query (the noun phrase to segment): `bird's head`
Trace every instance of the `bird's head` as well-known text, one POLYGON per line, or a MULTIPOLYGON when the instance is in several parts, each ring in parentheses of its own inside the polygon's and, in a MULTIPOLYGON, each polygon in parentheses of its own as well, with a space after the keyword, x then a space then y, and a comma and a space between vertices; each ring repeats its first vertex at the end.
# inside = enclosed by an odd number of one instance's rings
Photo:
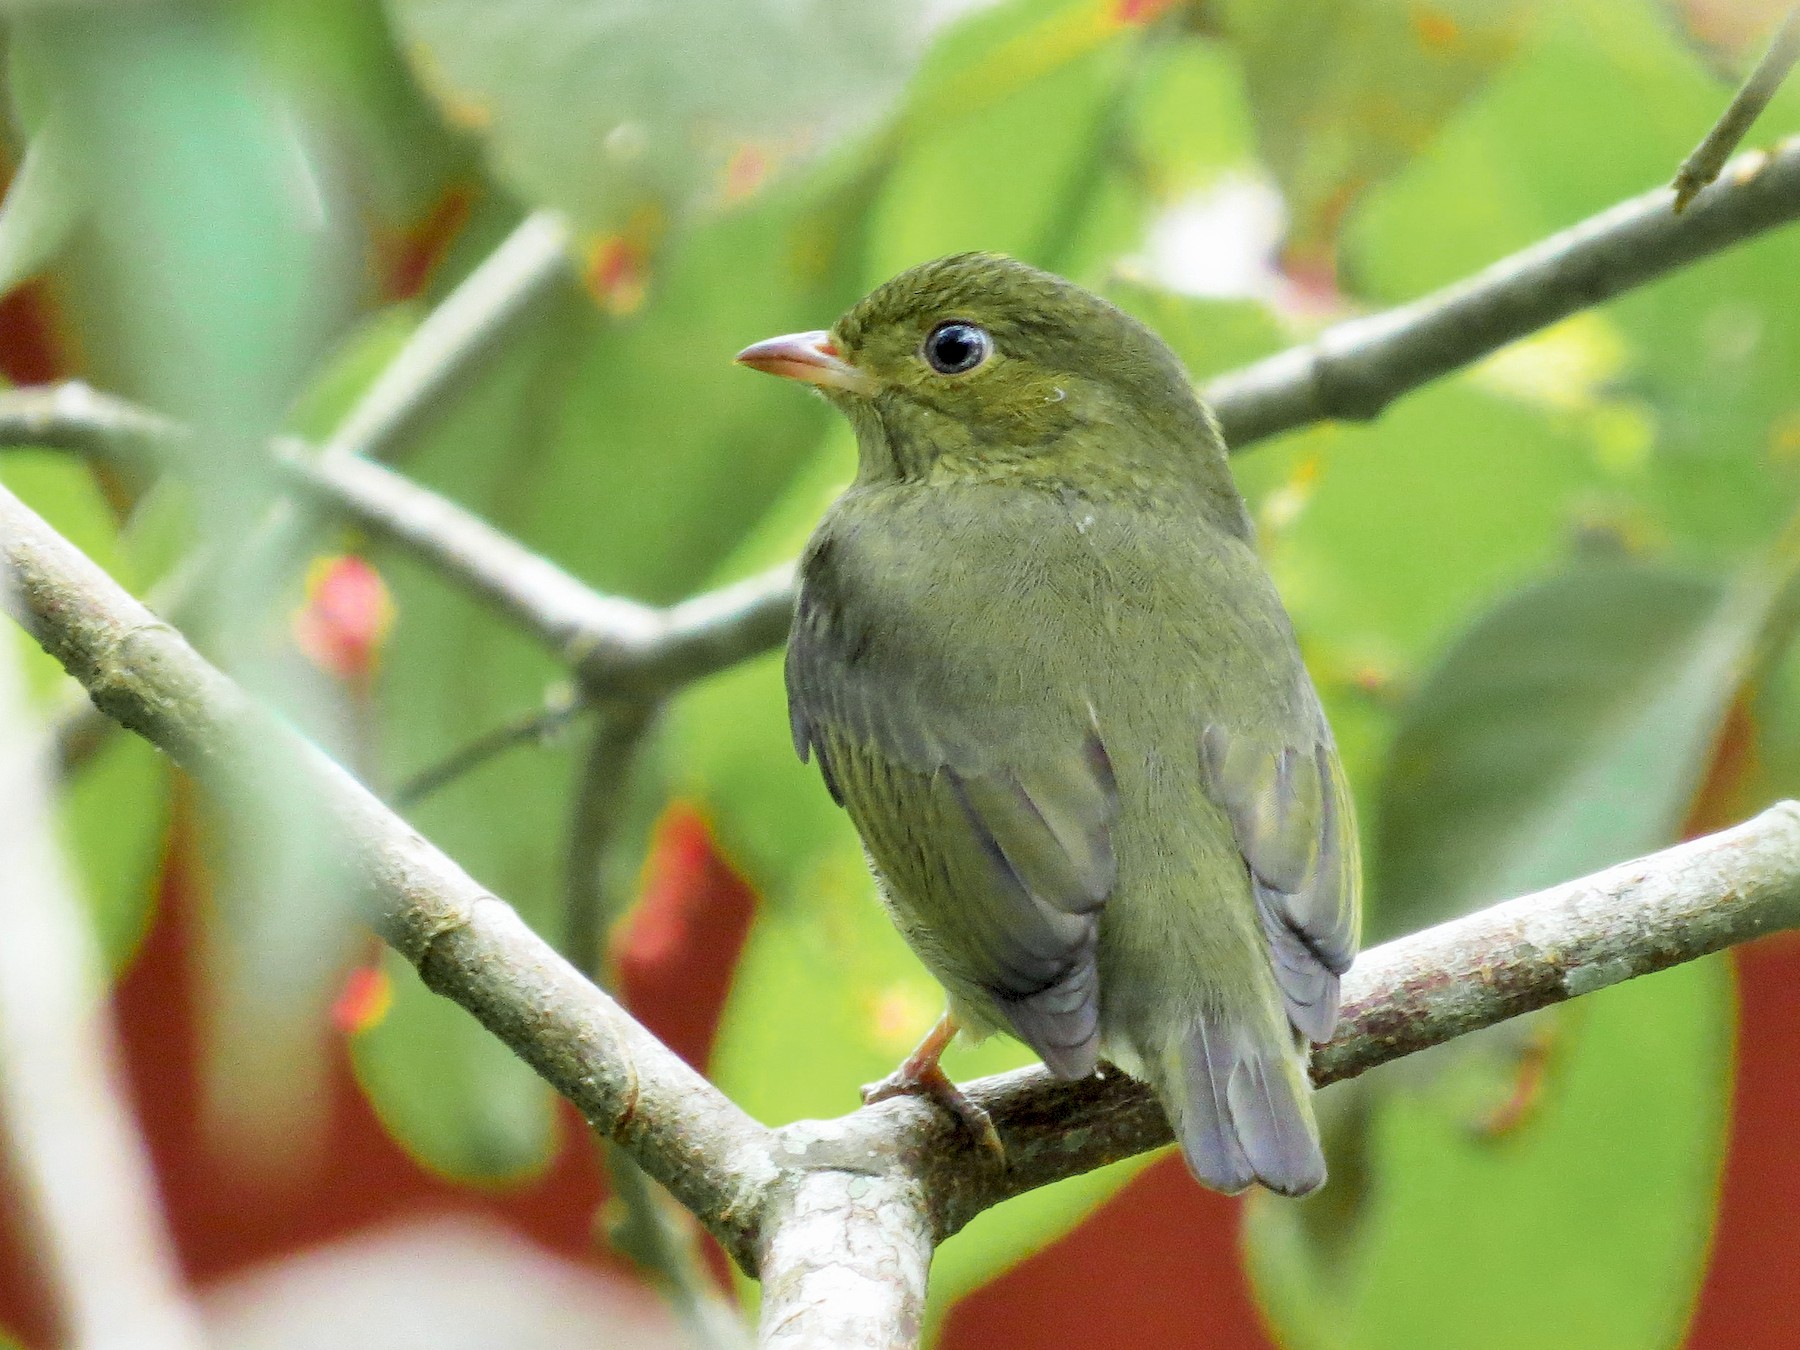
POLYGON ((754 344, 736 357, 746 366, 813 384, 849 417, 858 432, 861 481, 983 479, 1037 480, 1085 489, 1132 483, 1152 491, 1171 475, 1193 483, 1225 474, 1223 447, 1181 364, 1157 335, 1109 302, 1061 278, 999 255, 967 252, 921 265, 890 279, 849 310, 831 330, 787 335, 754 344))

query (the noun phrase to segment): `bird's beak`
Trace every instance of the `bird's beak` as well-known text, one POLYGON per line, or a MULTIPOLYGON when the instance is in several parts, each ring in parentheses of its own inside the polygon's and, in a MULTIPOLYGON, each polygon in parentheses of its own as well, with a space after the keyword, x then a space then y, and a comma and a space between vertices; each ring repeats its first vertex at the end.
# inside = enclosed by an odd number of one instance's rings
POLYGON ((857 394, 871 394, 876 388, 875 379, 843 359, 827 331, 813 331, 775 337, 751 345, 737 354, 735 362, 771 374, 857 394))

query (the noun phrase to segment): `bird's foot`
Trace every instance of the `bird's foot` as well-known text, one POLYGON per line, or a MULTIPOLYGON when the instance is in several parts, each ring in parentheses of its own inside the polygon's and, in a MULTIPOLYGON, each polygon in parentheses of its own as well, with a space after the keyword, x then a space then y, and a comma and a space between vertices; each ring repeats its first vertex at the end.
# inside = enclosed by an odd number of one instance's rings
POLYGON ((1004 1167, 1006 1158, 1005 1149, 989 1112, 966 1096, 943 1070, 934 1057, 927 1064, 910 1059, 885 1078, 862 1088, 862 1101, 867 1105, 899 1096, 922 1096, 938 1104, 967 1129, 979 1145, 1004 1167))

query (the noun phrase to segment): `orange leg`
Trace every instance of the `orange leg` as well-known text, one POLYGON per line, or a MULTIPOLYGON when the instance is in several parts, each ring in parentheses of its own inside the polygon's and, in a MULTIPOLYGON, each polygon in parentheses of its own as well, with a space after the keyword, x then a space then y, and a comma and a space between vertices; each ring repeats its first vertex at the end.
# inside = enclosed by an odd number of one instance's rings
POLYGON ((936 1102, 967 1128, 981 1145, 1004 1163, 1004 1147, 988 1112, 968 1098, 945 1073, 940 1064, 940 1057, 959 1030, 958 1022, 947 1011, 894 1072, 883 1079, 862 1089, 863 1103, 871 1104, 901 1095, 922 1096, 936 1102))

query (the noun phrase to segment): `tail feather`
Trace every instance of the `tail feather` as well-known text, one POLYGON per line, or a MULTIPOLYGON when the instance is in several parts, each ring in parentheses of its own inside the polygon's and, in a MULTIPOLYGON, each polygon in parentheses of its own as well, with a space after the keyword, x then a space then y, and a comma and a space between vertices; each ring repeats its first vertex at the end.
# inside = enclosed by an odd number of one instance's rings
POLYGON ((1178 1111, 1180 1143, 1189 1168, 1203 1184, 1232 1195, 1257 1182, 1283 1195, 1300 1196, 1317 1189, 1325 1181, 1325 1167, 1311 1106, 1302 1053, 1284 1027, 1280 1033, 1225 1022, 1196 1019, 1179 1051, 1181 1078, 1178 1111))

